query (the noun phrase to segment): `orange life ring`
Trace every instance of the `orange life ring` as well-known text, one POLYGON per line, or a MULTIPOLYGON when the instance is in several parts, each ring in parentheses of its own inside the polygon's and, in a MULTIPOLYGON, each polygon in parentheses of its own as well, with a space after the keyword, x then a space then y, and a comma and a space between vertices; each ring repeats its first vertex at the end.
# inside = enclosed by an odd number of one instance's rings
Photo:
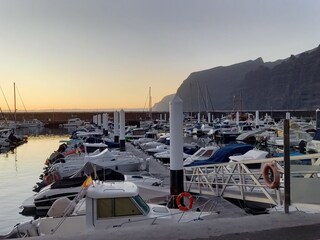
POLYGON ((46 177, 45 175, 44 182, 47 186, 48 185, 54 182, 58 182, 56 181, 60 180, 60 177, 58 173, 56 172, 53 172, 49 173, 46 177))
POLYGON ((179 210, 183 211, 187 211, 191 209, 193 205, 193 200, 192 195, 188 192, 183 192, 179 194, 176 199, 177 207, 178 205, 179 210), (187 206, 185 206, 181 204, 181 200, 185 197, 188 199, 189 203, 187 206))
POLYGON ((263 178, 266 184, 269 188, 274 189, 279 188, 280 184, 280 174, 277 167, 276 168, 276 164, 272 163, 268 163, 264 166, 263 173, 263 178))

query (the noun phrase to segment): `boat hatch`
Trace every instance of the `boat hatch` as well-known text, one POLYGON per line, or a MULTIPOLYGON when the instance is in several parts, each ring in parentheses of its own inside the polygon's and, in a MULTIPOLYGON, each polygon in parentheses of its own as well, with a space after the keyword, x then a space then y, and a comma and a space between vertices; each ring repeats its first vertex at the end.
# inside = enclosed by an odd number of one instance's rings
POLYGON ((170 213, 168 209, 169 208, 163 207, 157 207, 159 206, 155 207, 152 208, 153 212, 158 213, 170 213))

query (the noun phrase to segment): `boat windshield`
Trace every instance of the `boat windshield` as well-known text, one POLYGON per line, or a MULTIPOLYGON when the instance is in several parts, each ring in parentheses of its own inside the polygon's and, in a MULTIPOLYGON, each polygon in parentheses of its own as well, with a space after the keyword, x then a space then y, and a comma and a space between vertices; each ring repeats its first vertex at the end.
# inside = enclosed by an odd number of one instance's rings
POLYGON ((203 154, 201 155, 204 157, 210 157, 212 155, 213 151, 211 148, 210 150, 208 150, 203 154))
POLYGON ((199 151, 194 154, 194 156, 202 156, 202 155, 205 151, 205 149, 200 149, 199 151))
POLYGON ((147 203, 142 199, 140 195, 136 195, 138 196, 134 196, 133 198, 135 201, 139 206, 145 214, 146 216, 149 213, 150 209, 147 203))

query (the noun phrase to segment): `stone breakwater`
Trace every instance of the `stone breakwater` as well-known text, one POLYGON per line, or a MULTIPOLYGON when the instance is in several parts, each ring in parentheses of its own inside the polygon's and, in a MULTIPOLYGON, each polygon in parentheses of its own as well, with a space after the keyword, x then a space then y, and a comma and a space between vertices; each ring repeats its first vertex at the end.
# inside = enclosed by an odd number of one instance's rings
MULTIPOLYGON (((30 120, 35 118, 45 123, 50 124, 58 124, 67 122, 68 119, 73 118, 79 118, 82 120, 92 122, 93 116, 99 114, 108 113, 110 119, 113 119, 113 111, 75 111, 71 111, 51 112, 45 111, 47 112, 18 112, 16 116, 17 116, 17 121, 30 120)), ((260 116, 267 114, 271 116, 276 120, 284 119, 286 112, 290 112, 291 116, 300 117, 304 118, 307 120, 315 119, 316 111, 306 110, 285 110, 281 111, 260 111, 260 116)), ((126 121, 130 122, 153 119, 154 120, 162 118, 163 120, 165 115, 167 120, 169 119, 169 112, 153 112, 150 119, 150 113, 146 111, 126 111, 126 121)), ((216 118, 228 115, 231 111, 215 111, 211 114, 216 118)), ((3 113, 2 119, 13 120, 14 118, 13 113, 3 113)), ((250 113, 254 114, 256 111, 242 111, 245 113, 250 113)), ((205 117, 208 115, 205 111, 200 114, 205 117)), ((193 116, 198 113, 193 112, 193 116)))

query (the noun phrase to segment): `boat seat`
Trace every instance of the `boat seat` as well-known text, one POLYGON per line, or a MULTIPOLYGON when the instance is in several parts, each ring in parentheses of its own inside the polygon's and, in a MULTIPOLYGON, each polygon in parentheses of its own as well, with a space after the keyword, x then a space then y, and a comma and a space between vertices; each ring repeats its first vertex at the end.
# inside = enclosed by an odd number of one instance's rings
POLYGON ((70 200, 70 199, 66 197, 62 197, 62 198, 57 199, 52 205, 47 213, 48 217, 53 217, 57 218, 59 217, 70 216, 73 211, 75 207, 75 203, 70 200))

